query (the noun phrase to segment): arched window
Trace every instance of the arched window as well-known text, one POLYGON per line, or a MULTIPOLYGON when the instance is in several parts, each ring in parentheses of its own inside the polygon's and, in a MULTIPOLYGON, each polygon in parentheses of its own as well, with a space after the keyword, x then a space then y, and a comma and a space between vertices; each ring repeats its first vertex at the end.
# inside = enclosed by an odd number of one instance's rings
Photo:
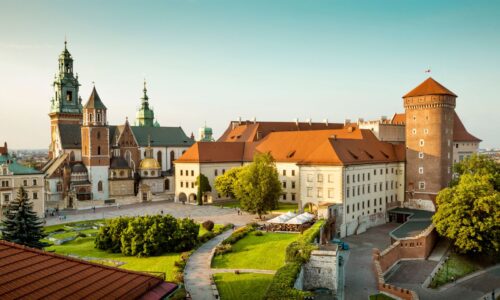
POLYGON ((99 122, 101 121, 101 114, 99 113, 97 113, 96 118, 97 116, 96 121, 99 122))
POLYGON ((170 153, 170 169, 173 169, 174 168, 175 152, 172 150, 170 153))
POLYGON ((101 192, 103 191, 103 185, 102 181, 99 181, 98 184, 98 191, 101 192))
POLYGON ((168 179, 166 179, 164 183, 164 188, 165 190, 169 190, 170 188, 170 180, 168 179))
POLYGON ((97 148, 97 155, 101 155, 101 148, 99 145, 97 148))
POLYGON ((91 112, 89 115, 89 122, 93 122, 93 116, 91 112))
POLYGON ((162 170, 163 167, 162 162, 162 153, 163 152, 159 151, 157 153, 157 160, 162 170))
POLYGON ((70 154, 70 161, 75 161, 75 155, 73 151, 71 151, 70 154))

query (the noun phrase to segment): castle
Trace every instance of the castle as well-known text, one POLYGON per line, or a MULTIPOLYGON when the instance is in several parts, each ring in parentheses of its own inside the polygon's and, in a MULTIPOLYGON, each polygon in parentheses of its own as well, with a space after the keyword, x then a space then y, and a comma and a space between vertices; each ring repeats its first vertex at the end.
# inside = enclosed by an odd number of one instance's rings
POLYGON ((109 125, 107 119, 107 108, 94 87, 88 100, 84 106, 80 96, 78 75, 74 76, 73 59, 65 41, 64 49, 59 57, 58 72, 55 77, 53 85, 55 94, 51 101, 49 116, 50 120, 51 140, 49 148, 49 162, 42 170, 45 174, 45 209, 64 208, 86 208, 111 204, 126 204, 145 201, 173 199, 173 161, 184 153, 195 142, 184 133, 181 127, 161 127, 155 119, 154 112, 149 105, 149 100, 145 81, 139 111, 137 110, 135 127, 126 118, 122 125, 109 125))

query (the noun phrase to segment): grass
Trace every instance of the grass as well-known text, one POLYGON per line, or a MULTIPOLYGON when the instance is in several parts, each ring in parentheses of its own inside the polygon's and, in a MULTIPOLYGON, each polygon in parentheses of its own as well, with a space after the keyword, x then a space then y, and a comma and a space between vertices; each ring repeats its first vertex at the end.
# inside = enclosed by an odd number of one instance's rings
MULTIPOLYGON (((175 281, 174 274, 177 268, 174 264, 180 257, 180 253, 167 253, 162 255, 143 258, 139 258, 134 256, 125 256, 120 253, 111 253, 94 248, 94 243, 95 237, 88 236, 84 238, 80 237, 74 240, 61 245, 52 245, 44 249, 65 255, 74 255, 80 257, 93 257, 91 261, 107 265, 114 265, 106 260, 112 260, 125 263, 119 268, 131 270, 147 272, 162 272, 166 274, 166 281, 175 281)), ((66 226, 72 226, 79 225, 83 223, 88 224, 90 223, 95 224, 102 223, 103 220, 89 222, 88 221, 50 226, 45 228, 45 232, 52 232, 63 229, 66 226)), ((60 233, 54 234, 53 237, 60 239, 64 237, 77 235, 77 231, 64 229, 65 231, 60 233)), ((80 232, 87 234, 98 233, 97 229, 87 229, 80 232)), ((200 224, 200 236, 207 232, 200 224)), ((216 223, 213 229, 222 227, 224 226, 216 223)))
POLYGON ((250 273, 244 274, 224 273, 214 274, 214 279, 220 294, 221 300, 239 299, 240 300, 258 300, 263 298, 266 291, 272 280, 273 275, 261 274, 254 274, 250 273))
MULTIPOLYGON (((278 204, 278 208, 274 210, 271 211, 271 213, 282 212, 294 211, 298 211, 298 204, 296 203, 279 202, 278 204)), ((240 206, 239 202, 236 200, 226 201, 228 202, 215 203, 212 205, 217 206, 221 206, 227 208, 239 208, 240 206)))
POLYGON ((393 300, 395 299, 387 295, 382 293, 377 293, 379 294, 370 295, 369 298, 371 300, 393 300))
POLYGON ((255 269, 276 270, 285 264, 285 250, 288 245, 299 237, 299 234, 274 233, 266 233, 262 236, 256 236, 255 233, 250 233, 249 235, 232 245, 232 252, 223 255, 215 256, 212 262, 212 267, 217 268, 244 269, 255 269))
POLYGON ((445 284, 453 281, 459 278, 463 277, 482 268, 478 263, 474 261, 469 257, 465 255, 461 255, 456 253, 451 253, 448 260, 444 263, 440 270, 437 272, 430 285, 431 288, 437 288, 445 284))
MULTIPOLYGON (((200 223, 200 228, 198 236, 202 236, 204 234, 208 232, 200 223)), ((219 229, 225 226, 221 224, 215 224, 213 230, 211 231, 216 231, 214 230, 219 229)))

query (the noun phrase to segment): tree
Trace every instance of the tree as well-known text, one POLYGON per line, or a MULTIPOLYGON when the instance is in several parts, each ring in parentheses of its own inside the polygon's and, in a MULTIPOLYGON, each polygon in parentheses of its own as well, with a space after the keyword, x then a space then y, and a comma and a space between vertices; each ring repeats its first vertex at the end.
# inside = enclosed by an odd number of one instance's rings
POLYGON ((451 186, 457 185, 459 181, 460 176, 467 174, 474 174, 485 175, 490 177, 490 182, 494 185, 495 190, 500 191, 500 164, 498 163, 490 157, 485 155, 475 154, 454 165, 454 173, 456 174, 451 184, 451 186))
POLYGON ((26 192, 23 187, 20 187, 16 199, 10 202, 5 213, 3 222, 1 224, 2 239, 7 241, 40 249, 48 245, 48 244, 40 241, 46 236, 43 227, 43 221, 39 219, 35 212, 33 210, 33 205, 30 201, 26 192))
POLYGON ((259 218, 277 205, 278 199, 282 192, 281 184, 279 180, 278 173, 273 158, 268 152, 264 154, 256 154, 252 163, 244 167, 238 175, 234 187, 234 193, 236 197, 240 202, 242 209, 249 212, 258 214, 259 218))
POLYGON ((441 235, 451 239, 456 247, 463 253, 474 251, 481 252, 493 250, 497 252, 500 251, 500 192, 495 189, 491 181, 492 174, 472 174, 465 172, 459 178, 458 183, 454 186, 440 191, 436 199, 437 207, 437 211, 432 219, 436 227, 437 232, 441 235))
POLYGON ((208 179, 204 174, 200 173, 198 176, 196 180, 197 190, 197 197, 198 205, 203 205, 203 196, 204 196, 206 192, 210 192, 212 190, 208 179))
POLYGON ((220 175, 215 178, 215 187, 217 191, 219 194, 228 196, 231 198, 235 198, 234 189, 234 185, 239 176, 240 172, 242 171, 243 167, 237 167, 229 170, 224 173, 225 174, 220 175))

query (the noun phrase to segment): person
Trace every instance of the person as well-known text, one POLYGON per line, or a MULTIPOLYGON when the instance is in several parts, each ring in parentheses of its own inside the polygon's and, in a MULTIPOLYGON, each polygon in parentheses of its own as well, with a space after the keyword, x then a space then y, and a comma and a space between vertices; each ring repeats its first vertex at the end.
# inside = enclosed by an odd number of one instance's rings
POLYGON ((163 215, 163 210, 161 210, 161 214, 163 215))

